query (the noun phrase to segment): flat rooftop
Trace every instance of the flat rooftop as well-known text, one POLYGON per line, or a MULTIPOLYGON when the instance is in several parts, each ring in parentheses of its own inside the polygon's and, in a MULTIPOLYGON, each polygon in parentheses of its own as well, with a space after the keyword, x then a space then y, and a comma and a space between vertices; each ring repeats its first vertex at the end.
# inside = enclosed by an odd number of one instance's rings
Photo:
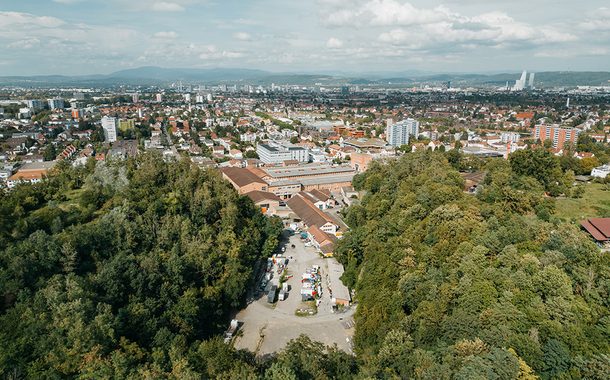
POLYGON ((496 156, 498 157, 503 156, 503 152, 496 150, 475 146, 468 146, 470 147, 465 147, 461 149, 464 154, 470 154, 480 156, 496 156))
POLYGON ((277 180, 273 181, 269 181, 269 186, 280 186, 293 185, 300 184, 304 186, 315 185, 319 185, 337 183, 351 182, 355 174, 355 173, 345 175, 329 176, 316 177, 312 178, 300 178, 277 180))
POLYGON ((360 139, 349 139, 344 141, 344 145, 354 146, 360 148, 376 148, 380 149, 386 146, 386 141, 376 138, 362 138, 360 139))
POLYGON ((295 146, 287 143, 286 144, 278 143, 273 144, 265 143, 258 143, 257 147, 258 146, 259 146, 271 152, 285 152, 299 150, 305 150, 305 148, 299 146, 295 146))
POLYGON ((349 173, 355 172, 354 169, 349 166, 338 166, 334 167, 327 165, 299 165, 301 166, 270 168, 262 168, 263 171, 273 178, 278 178, 294 177, 318 175, 327 175, 349 173))
POLYGON ((340 278, 343 274, 344 270, 343 266, 334 259, 330 259, 328 262, 328 273, 329 277, 330 287, 332 291, 332 297, 335 298, 347 300, 351 300, 350 295, 348 288, 341 282, 340 278))
POLYGON ((38 162, 26 163, 22 166, 19 169, 19 171, 49 170, 55 166, 56 162, 57 161, 46 161, 44 162, 38 162))
POLYGON ((262 143, 260 143, 257 145, 263 148, 272 152, 276 152, 280 150, 276 147, 272 146, 268 144, 262 143))

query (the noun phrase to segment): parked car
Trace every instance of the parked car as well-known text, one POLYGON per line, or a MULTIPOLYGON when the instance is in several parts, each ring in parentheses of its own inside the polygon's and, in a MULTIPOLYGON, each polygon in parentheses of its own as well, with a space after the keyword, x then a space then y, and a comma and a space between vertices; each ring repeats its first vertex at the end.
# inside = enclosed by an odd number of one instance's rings
POLYGON ((276 285, 272 285, 268 293, 267 298, 268 303, 275 303, 277 294, 277 287, 276 285))
POLYGON ((284 301, 287 297, 287 292, 286 292, 283 290, 282 289, 279 293, 279 295, 278 300, 280 301, 284 301))

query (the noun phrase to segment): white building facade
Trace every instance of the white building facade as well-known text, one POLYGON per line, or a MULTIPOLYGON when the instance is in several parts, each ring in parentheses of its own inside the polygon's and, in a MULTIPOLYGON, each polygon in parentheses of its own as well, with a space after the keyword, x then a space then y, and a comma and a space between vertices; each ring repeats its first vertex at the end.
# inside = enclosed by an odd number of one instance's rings
POLYGON ((308 150, 302 147, 292 145, 287 143, 272 141, 267 142, 257 144, 257 153, 261 161, 267 164, 276 164, 291 160, 296 160, 300 162, 309 162, 309 155, 308 150))
POLYGON ((409 118, 396 123, 390 124, 386 127, 386 140, 390 146, 399 146, 403 145, 408 144, 411 136, 417 137, 419 133, 419 121, 409 118))
POLYGON ((105 140, 108 142, 114 142, 117 140, 117 136, 116 127, 117 122, 116 118, 112 117, 105 116, 101 118, 101 123, 104 133, 105 140))
POLYGON ((501 142, 504 143, 508 143, 510 142, 515 143, 519 141, 520 139, 520 134, 515 132, 503 132, 501 135, 501 142))
POLYGON ((602 178, 606 178, 610 172, 610 165, 603 165, 592 169, 591 176, 593 177, 602 178))
POLYGON ((54 99, 49 99, 48 102, 49 107, 51 110, 58 109, 64 109, 64 100, 60 98, 52 98, 54 99))

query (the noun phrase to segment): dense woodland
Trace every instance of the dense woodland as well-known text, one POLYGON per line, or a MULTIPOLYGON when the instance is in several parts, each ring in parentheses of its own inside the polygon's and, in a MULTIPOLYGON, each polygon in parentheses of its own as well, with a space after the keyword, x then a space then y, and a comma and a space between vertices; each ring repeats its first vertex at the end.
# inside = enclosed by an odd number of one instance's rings
POLYGON ((0 376, 8 378, 46 378, 306 379, 606 379, 610 373, 610 261, 578 227, 555 219, 552 194, 568 192, 570 169, 563 168, 559 159, 540 150, 516 154, 509 161, 493 160, 484 164, 487 175, 478 195, 466 194, 458 170, 465 158, 446 153, 416 152, 391 162, 374 164, 365 174, 356 177, 353 185, 367 193, 360 204, 349 208, 345 219, 351 228, 339 245, 336 253, 345 266, 344 282, 357 292, 355 357, 301 336, 273 358, 256 359, 252 353, 234 350, 218 337, 230 319, 230 313, 242 305, 256 262, 276 249, 281 225, 277 219, 266 219, 246 197, 240 197, 216 172, 200 170, 187 162, 165 163, 160 157, 147 154, 123 163, 90 164, 77 169, 64 165, 44 184, 23 186, 0 197, 0 376))
POLYGON ((187 162, 166 163, 158 156, 144 155, 136 160, 113 164, 88 163, 87 167, 73 169, 64 164, 57 174, 42 184, 21 186, 0 197, 0 376, 19 378, 54 378, 79 376, 83 378, 175 377, 180 378, 204 365, 200 360, 209 351, 217 351, 218 342, 210 339, 226 328, 229 313, 242 303, 257 260, 268 255, 276 248, 281 227, 279 220, 265 218, 249 199, 240 196, 215 172, 198 170, 187 162))
POLYGON ((565 192, 568 186, 558 158, 540 149, 517 152, 509 161, 493 160, 485 166, 488 173, 477 196, 463 192, 463 180, 442 155, 430 152, 406 155, 400 160, 374 166, 355 180, 355 186, 368 194, 360 205, 352 207, 347 214, 347 223, 352 228, 339 246, 339 258, 347 268, 343 280, 356 290, 358 299, 355 343, 362 375, 378 378, 461 379, 607 379, 610 374, 610 260, 576 225, 562 223, 553 217, 553 199, 545 194, 565 192))

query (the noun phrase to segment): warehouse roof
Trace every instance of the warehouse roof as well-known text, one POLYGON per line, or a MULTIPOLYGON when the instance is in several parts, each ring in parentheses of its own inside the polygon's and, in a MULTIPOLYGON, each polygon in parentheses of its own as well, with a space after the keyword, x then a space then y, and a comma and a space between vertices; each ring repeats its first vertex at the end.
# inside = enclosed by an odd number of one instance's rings
POLYGON ((252 183, 259 183, 266 184, 266 182, 264 181, 249 170, 248 169, 231 167, 221 168, 220 170, 228 179, 236 185, 242 187, 252 183))
POLYGON ((276 195, 272 193, 263 191, 255 190, 244 194, 247 196, 254 202, 256 203, 267 200, 271 200, 281 202, 281 199, 276 195))
POLYGON ((286 202, 287 204, 293 212, 295 212, 300 219, 309 227, 314 226, 320 227, 327 223, 337 224, 330 216, 318 208, 308 199, 301 193, 298 193, 286 202))
POLYGON ((349 166, 312 165, 300 165, 298 166, 271 168, 263 168, 262 170, 270 176, 274 178, 298 177, 305 176, 330 175, 350 173, 356 172, 349 166))

